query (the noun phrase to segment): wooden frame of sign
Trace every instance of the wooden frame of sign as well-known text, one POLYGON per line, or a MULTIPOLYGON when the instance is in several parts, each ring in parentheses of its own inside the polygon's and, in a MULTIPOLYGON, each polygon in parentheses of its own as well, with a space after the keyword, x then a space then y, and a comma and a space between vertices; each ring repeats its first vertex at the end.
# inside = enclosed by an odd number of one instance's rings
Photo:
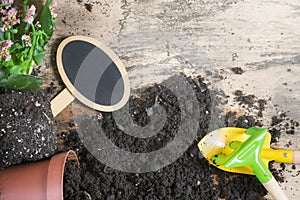
POLYGON ((58 48, 56 57, 57 61, 57 65, 59 73, 63 81, 67 88, 65 89, 59 94, 51 101, 51 106, 52 112, 54 117, 59 113, 76 98, 84 104, 91 108, 101 111, 110 112, 117 110, 123 107, 127 102, 129 98, 130 93, 130 89, 128 76, 125 67, 121 61, 115 53, 101 42, 89 37, 83 36, 72 36, 62 41, 58 48), (66 45, 74 41, 81 41, 89 43, 100 49, 114 62, 118 69, 122 77, 124 87, 124 91, 123 96, 119 102, 113 105, 101 105, 94 102, 89 99, 82 94, 77 90, 69 79, 64 69, 62 57, 63 51, 66 45))

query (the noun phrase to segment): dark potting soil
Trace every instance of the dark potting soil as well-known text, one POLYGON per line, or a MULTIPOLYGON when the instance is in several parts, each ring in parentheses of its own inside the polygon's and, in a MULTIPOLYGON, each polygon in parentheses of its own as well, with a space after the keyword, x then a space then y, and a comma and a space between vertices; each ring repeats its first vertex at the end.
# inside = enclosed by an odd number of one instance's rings
POLYGON ((101 6, 101 2, 99 1, 95 1, 91 3, 83 3, 82 0, 77 0, 77 3, 81 5, 84 5, 85 9, 90 12, 92 12, 93 6, 95 4, 99 5, 100 4, 101 6))
MULTIPOLYGON (((74 127, 68 133, 64 132, 61 136, 64 142, 64 150, 72 149, 77 151, 81 165, 80 179, 76 171, 74 176, 67 176, 75 171, 74 165, 67 168, 65 172, 65 198, 76 199, 79 194, 81 200, 100 199, 202 199, 219 199, 217 198, 255 200, 264 195, 266 191, 254 176, 233 174, 222 171, 210 165, 201 155, 197 147, 198 142, 208 131, 211 114, 211 109, 215 106, 213 101, 218 98, 214 97, 214 91, 209 91, 201 78, 186 78, 192 86, 197 97, 200 109, 199 116, 199 128, 194 142, 182 156, 173 163, 157 171, 138 174, 128 173, 112 169, 99 161, 85 148, 74 127), (77 180, 81 181, 78 187, 77 180)), ((10 96, 3 95, 0 99, 1 116, 0 121, 1 127, 5 132, 1 131, 0 142, 4 145, 0 146, 1 167, 4 168, 17 163, 33 161, 50 156, 57 150, 57 138, 52 129, 53 121, 48 100, 44 93, 36 91, 23 93, 19 97, 17 92, 10 96)), ((150 107, 157 103, 163 106, 167 114, 167 120, 164 127, 154 136, 148 139, 137 139, 124 133, 115 123, 112 113, 95 113, 100 126, 106 131, 106 136, 113 142, 122 149, 134 152, 149 152, 162 148, 174 138, 181 120, 180 115, 181 111, 176 97, 171 91, 161 85, 154 85, 141 91, 135 91, 136 94, 131 97, 129 104, 130 114, 138 126, 144 126, 150 123, 149 115, 150 107)), ((243 127, 247 128, 254 125, 261 125, 255 117, 249 115, 237 117, 234 112, 227 115, 224 124, 243 127)), ((282 175, 276 169, 272 169, 277 179, 282 175)), ((88 127, 87 131, 93 131, 93 127, 88 127)), ((275 131, 280 135, 280 131, 277 127, 275 131)), ((178 85, 178 87, 184 90, 183 85, 178 85)), ((260 109, 265 109, 262 102, 260 109)), ((193 130, 186 129, 187 134, 193 130)))
MULTIPOLYGON (((64 141, 64 149, 76 149, 78 154, 82 169, 80 189, 81 199, 107 199, 109 200, 118 199, 199 199, 216 200, 220 198, 230 199, 256 200, 267 193, 255 176, 228 173, 220 170, 208 164, 207 160, 203 158, 198 149, 197 144, 202 137, 207 134, 211 117, 210 112, 214 97, 211 96, 212 92, 209 91, 200 78, 193 79, 189 78, 187 80, 193 87, 197 97, 200 109, 199 116, 200 116, 199 127, 195 140, 188 150, 178 159, 171 164, 159 170, 145 173, 128 173, 116 170, 104 165, 93 156, 89 152, 84 146, 75 129, 71 129, 69 133, 63 133, 61 136, 64 141)), ((128 151, 137 152, 150 152, 161 148, 174 138, 180 121, 180 109, 175 95, 169 90, 161 85, 154 85, 138 92, 130 98, 129 106, 131 115, 137 125, 144 126, 149 122, 149 110, 151 106, 157 102, 165 108, 168 117, 165 126, 154 136, 147 139, 136 138, 125 134, 115 123, 112 113, 97 113, 99 124, 105 131, 108 138, 118 147, 128 151)), ((260 123, 250 116, 244 116, 232 119, 232 122, 225 121, 225 124, 234 123, 232 124, 247 128, 260 123), (244 120, 247 119, 247 123, 243 124, 244 120)), ((86 132, 93 131, 93 127, 86 126, 87 128, 86 132)), ((187 134, 191 131, 187 129, 187 134)), ((89 137, 88 133, 85 137, 89 137)))
POLYGON ((92 12, 93 5, 91 4, 89 4, 85 3, 84 5, 87 11, 88 10, 90 12, 92 12))
POLYGON ((1 94, 0 99, 0 169, 3 169, 12 165, 18 164, 22 162, 29 162, 39 160, 53 155, 58 150, 57 140, 57 136, 54 132, 53 127, 54 122, 53 119, 48 98, 44 91, 29 91, 27 92, 14 92, 7 94, 1 94))
POLYGON ((235 96, 236 94, 235 100, 238 104, 239 105, 244 108, 253 108, 257 109, 257 116, 259 117, 263 117, 263 112, 265 109, 266 103, 267 105, 267 100, 265 99, 259 99, 254 95, 252 94, 244 95, 242 91, 240 90, 236 90, 234 93, 235 96))
POLYGON ((81 174, 81 170, 79 166, 78 167, 78 162, 73 160, 67 160, 66 165, 65 163, 64 178, 63 180, 64 186, 63 188, 64 200, 81 200, 80 195, 80 190, 81 174))
POLYGON ((247 113, 245 115, 238 117, 236 112, 230 112, 226 113, 226 126, 243 127, 248 128, 252 125, 264 127, 267 127, 272 136, 271 139, 271 143, 277 142, 282 132, 286 132, 288 134, 294 134, 295 128, 299 127, 299 122, 289 118, 285 112, 279 111, 276 107, 277 115, 272 116, 270 124, 264 124, 259 120, 263 118, 263 112, 268 101, 271 101, 271 98, 265 99, 261 99, 257 98, 254 94, 244 94, 241 90, 237 90, 233 93, 236 97, 234 99, 238 105, 239 105, 243 108, 246 108, 247 113))
POLYGON ((242 74, 244 72, 242 68, 238 67, 235 67, 231 68, 231 71, 235 74, 242 74))

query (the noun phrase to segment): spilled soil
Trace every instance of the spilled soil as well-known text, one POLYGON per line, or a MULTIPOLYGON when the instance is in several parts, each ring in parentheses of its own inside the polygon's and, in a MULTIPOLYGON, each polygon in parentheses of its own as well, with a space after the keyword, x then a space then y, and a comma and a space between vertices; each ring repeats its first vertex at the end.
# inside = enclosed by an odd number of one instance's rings
MULTIPOLYGON (((192 86, 197 97, 199 105, 201 109, 199 114, 200 118, 198 131, 194 142, 186 152, 177 160, 173 163, 157 171, 145 173, 128 173, 112 169, 100 162, 93 156, 89 152, 84 146, 75 128, 73 128, 67 133, 65 132, 61 134, 65 149, 76 149, 80 160, 82 169, 80 190, 81 195, 80 199, 193 199, 240 199, 251 200, 258 199, 266 194, 265 190, 258 180, 253 176, 233 174, 222 171, 210 165, 200 153, 197 147, 198 142, 208 131, 211 115, 206 111, 210 111, 213 104, 213 100, 212 93, 202 81, 201 77, 192 79, 188 78, 187 80, 192 86)), ((99 119, 99 124, 105 131, 108 138, 121 149, 134 152, 150 152, 164 147, 175 136, 177 129, 177 124, 180 123, 180 109, 176 97, 171 91, 160 85, 155 85, 134 92, 129 102, 131 115, 137 125, 144 126, 149 122, 149 108, 154 105, 156 101, 167 110, 168 119, 164 127, 154 136, 146 139, 136 138, 125 134, 115 123, 112 113, 95 113, 99 119)), ((230 125, 248 128, 261 123, 252 116, 241 116, 237 117, 236 113, 228 113, 224 123, 230 125)), ((276 174, 276 178, 280 180, 280 175, 277 170, 273 169, 276 174)))
POLYGON ((81 174, 81 170, 78 166, 78 165, 77 161, 72 160, 68 160, 65 165, 64 176, 63 180, 64 184, 64 189, 63 187, 64 195, 64 200, 80 200, 80 190, 81 174))
MULTIPOLYGON (((199 199, 207 200, 230 199, 256 200, 265 195, 266 191, 254 176, 227 173, 209 165, 199 152, 197 145, 201 138, 208 133, 212 117, 211 110, 216 109, 216 104, 225 103, 218 96, 227 96, 216 91, 209 90, 201 77, 193 78, 184 77, 187 83, 191 85, 198 101, 199 109, 199 127, 194 141, 188 149, 173 163, 159 170, 145 173, 129 173, 113 169, 97 160, 86 148, 80 138, 76 128, 76 124, 72 119, 68 119, 68 127, 62 127, 66 129, 56 134, 53 128, 53 121, 49 104, 44 93, 36 92, 23 93, 19 97, 16 92, 9 96, 2 96, 0 100, 1 116, 0 121, 1 125, 0 150, 2 160, 1 169, 19 163, 39 160, 52 155, 58 151, 66 151, 71 148, 77 152, 81 166, 80 171, 72 165, 67 165, 65 179, 65 199, 79 199, 83 200, 106 199, 110 200, 117 199, 199 199), (57 141, 60 141, 60 147, 58 147, 57 141)), ((166 110, 167 119, 162 129, 150 138, 136 138, 125 133, 116 123, 112 113, 98 112, 93 112, 92 116, 97 118, 99 126, 104 130, 106 135, 115 145, 124 150, 135 152, 151 152, 164 147, 176 136, 181 119, 181 111, 176 95, 170 90, 162 85, 157 84, 133 92, 129 102, 129 111, 133 121, 139 126, 144 127, 151 122, 151 108, 156 104, 160 105, 166 110)), ((223 126, 235 126, 247 128, 253 126, 263 126, 260 119, 263 114, 265 104, 265 100, 237 92, 236 101, 248 107, 255 107, 261 115, 239 115, 235 112, 229 112, 219 117, 224 119, 223 126)), ((297 122, 292 121, 287 125, 279 126, 270 131, 276 141, 285 126, 292 130, 291 126, 297 126, 297 122)), ((283 181, 281 171, 272 168, 272 163, 270 167, 277 180, 283 181)), ((282 124, 287 120, 284 115, 280 115, 271 122, 282 124)), ((79 116, 89 118, 89 115, 79 116)), ((187 128, 186 133, 192 131, 187 128)), ((180 83, 177 87, 183 87, 180 83)), ((221 115, 222 111, 216 112, 221 115)))

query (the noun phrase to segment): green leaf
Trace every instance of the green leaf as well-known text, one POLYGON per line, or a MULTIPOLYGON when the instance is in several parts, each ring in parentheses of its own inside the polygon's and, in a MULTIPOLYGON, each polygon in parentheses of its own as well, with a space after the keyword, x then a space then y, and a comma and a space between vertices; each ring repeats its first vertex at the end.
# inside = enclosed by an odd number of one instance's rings
POLYGON ((12 4, 0 4, 0 7, 4 7, 9 6, 12 4))
POLYGON ((42 50, 35 49, 33 56, 33 59, 36 64, 36 65, 40 65, 43 60, 43 57, 44 59, 46 53, 44 52, 46 51, 42 50))
POLYGON ((32 71, 34 65, 34 61, 32 59, 28 59, 18 64, 12 63, 11 64, 9 69, 9 73, 12 74, 23 74, 30 75, 32 71))
POLYGON ((18 30, 16 29, 11 29, 11 33, 16 34, 17 34, 18 30))
POLYGON ((4 71, 0 69, 0 80, 4 79, 6 76, 4 71))
POLYGON ((22 35, 26 34, 26 29, 25 31, 27 24, 26 23, 22 21, 18 27, 18 32, 16 36, 18 38, 19 38, 20 41, 22 36, 22 35))
POLYGON ((52 20, 52 15, 50 9, 50 5, 52 1, 53 0, 47 0, 45 4, 41 13, 40 20, 39 19, 42 30, 49 36, 49 39, 52 35, 53 31, 54 24, 55 25, 52 20))
MULTIPOLYGON (((0 32, 0 38, 1 42, 3 40, 5 40, 4 35, 4 34, 1 30, 0 32)), ((3 22, 1 20, 0 22, 0 26, 2 27, 3 26, 3 22)))
POLYGON ((28 75, 13 74, 8 77, 8 79, 2 79, 0 82, 0 87, 7 88, 5 89, 23 90, 34 90, 39 88, 43 82, 42 79, 34 76, 28 75))
POLYGON ((12 74, 20 74, 21 72, 25 67, 21 65, 14 65, 9 69, 9 73, 12 74))

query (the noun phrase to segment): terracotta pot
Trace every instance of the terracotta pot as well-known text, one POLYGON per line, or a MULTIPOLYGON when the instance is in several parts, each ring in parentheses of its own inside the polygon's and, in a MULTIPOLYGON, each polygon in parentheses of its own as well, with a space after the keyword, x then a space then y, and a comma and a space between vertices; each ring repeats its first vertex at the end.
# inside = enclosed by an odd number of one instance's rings
POLYGON ((4 170, 0 171, 0 200, 63 200, 63 180, 64 170, 65 164, 67 160, 77 160, 79 167, 79 162, 76 153, 71 150, 70 151, 54 155, 51 159, 11 167, 4 170))

